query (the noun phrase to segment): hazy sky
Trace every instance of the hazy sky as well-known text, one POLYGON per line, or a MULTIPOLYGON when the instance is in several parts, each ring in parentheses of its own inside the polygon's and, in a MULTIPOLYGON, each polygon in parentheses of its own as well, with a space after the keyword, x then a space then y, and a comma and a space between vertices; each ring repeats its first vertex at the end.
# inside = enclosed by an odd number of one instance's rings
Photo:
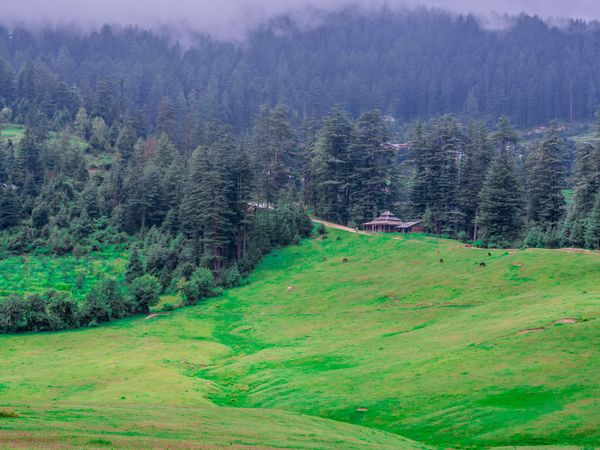
POLYGON ((83 26, 97 26, 105 23, 122 24, 136 24, 148 27, 167 25, 188 28, 222 37, 241 37, 247 29, 255 26, 274 16, 290 13, 299 21, 310 22, 319 16, 318 11, 332 11, 349 6, 357 6, 366 10, 379 8, 384 5, 394 8, 411 7, 422 5, 438 7, 462 13, 471 12, 478 14, 527 12, 545 17, 573 17, 589 19, 600 19, 600 0, 20 0, 14 1, 0 0, 4 6, 0 15, 0 20, 14 22, 27 22, 37 24, 77 23, 83 26))

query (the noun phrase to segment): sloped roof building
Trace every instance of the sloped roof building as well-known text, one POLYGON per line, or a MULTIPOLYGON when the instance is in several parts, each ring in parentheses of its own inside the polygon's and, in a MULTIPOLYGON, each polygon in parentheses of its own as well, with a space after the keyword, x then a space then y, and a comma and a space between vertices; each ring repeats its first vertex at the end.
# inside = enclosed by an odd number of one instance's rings
POLYGON ((420 221, 404 222, 396 217, 391 211, 386 211, 374 220, 363 224, 362 226, 364 231, 379 232, 421 232, 420 221))

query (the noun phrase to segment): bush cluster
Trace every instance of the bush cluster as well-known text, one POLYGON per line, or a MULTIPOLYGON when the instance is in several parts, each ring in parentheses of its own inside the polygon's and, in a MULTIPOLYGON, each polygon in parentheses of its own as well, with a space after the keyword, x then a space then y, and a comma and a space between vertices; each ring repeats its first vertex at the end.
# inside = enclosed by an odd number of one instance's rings
POLYGON ((147 313, 151 305, 157 304, 160 293, 160 285, 157 279, 148 274, 134 280, 130 289, 123 289, 116 280, 110 279, 101 280, 88 294, 83 302, 79 303, 72 299, 68 293, 50 290, 40 294, 34 294, 24 297, 14 295, 0 303, 0 332, 9 333, 48 331, 55 331, 76 328, 82 326, 91 326, 139 313, 147 313))

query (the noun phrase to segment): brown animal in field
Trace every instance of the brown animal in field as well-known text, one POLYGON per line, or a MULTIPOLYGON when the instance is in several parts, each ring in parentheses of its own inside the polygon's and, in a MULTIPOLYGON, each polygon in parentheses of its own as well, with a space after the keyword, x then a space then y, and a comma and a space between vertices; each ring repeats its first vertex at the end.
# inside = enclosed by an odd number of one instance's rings
POLYGON ((439 261, 440 263, 444 263, 444 259, 442 257, 439 261))
POLYGON ((491 257, 492 256, 491 252, 488 252, 488 256, 491 257))
POLYGON ((293 293, 295 289, 295 287, 293 286, 288 286, 287 291, 288 289, 288 293, 293 293))
POLYGON ((465 247, 469 248, 473 248, 473 244, 465 244, 465 247))
POLYGON ((486 267, 486 263, 484 262, 480 262, 479 265, 481 267, 486 267))
POLYGON ((343 260, 342 260, 344 263, 348 263, 349 261, 349 259, 347 258, 343 258, 343 260))

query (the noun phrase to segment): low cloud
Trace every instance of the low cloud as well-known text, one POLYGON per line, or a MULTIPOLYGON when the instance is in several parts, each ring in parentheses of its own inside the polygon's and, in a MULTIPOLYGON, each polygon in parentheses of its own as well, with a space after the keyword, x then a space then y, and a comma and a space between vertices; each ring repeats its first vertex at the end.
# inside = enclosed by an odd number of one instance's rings
POLYGON ((322 14, 350 7, 354 7, 365 11, 376 10, 386 6, 391 9, 412 8, 422 6, 438 8, 460 13, 472 13, 484 17, 483 23, 496 24, 504 14, 518 14, 522 12, 539 15, 544 18, 580 18, 588 20, 600 18, 600 0, 447 0, 441 1, 427 0, 186 0, 20 0, 11 4, 7 11, 3 11, 0 21, 36 25, 76 25, 83 28, 96 27, 106 23, 121 25, 138 25, 146 28, 158 28, 165 27, 211 34, 220 38, 241 38, 248 31, 276 16, 289 15, 301 23, 309 24, 317 20, 322 14))

